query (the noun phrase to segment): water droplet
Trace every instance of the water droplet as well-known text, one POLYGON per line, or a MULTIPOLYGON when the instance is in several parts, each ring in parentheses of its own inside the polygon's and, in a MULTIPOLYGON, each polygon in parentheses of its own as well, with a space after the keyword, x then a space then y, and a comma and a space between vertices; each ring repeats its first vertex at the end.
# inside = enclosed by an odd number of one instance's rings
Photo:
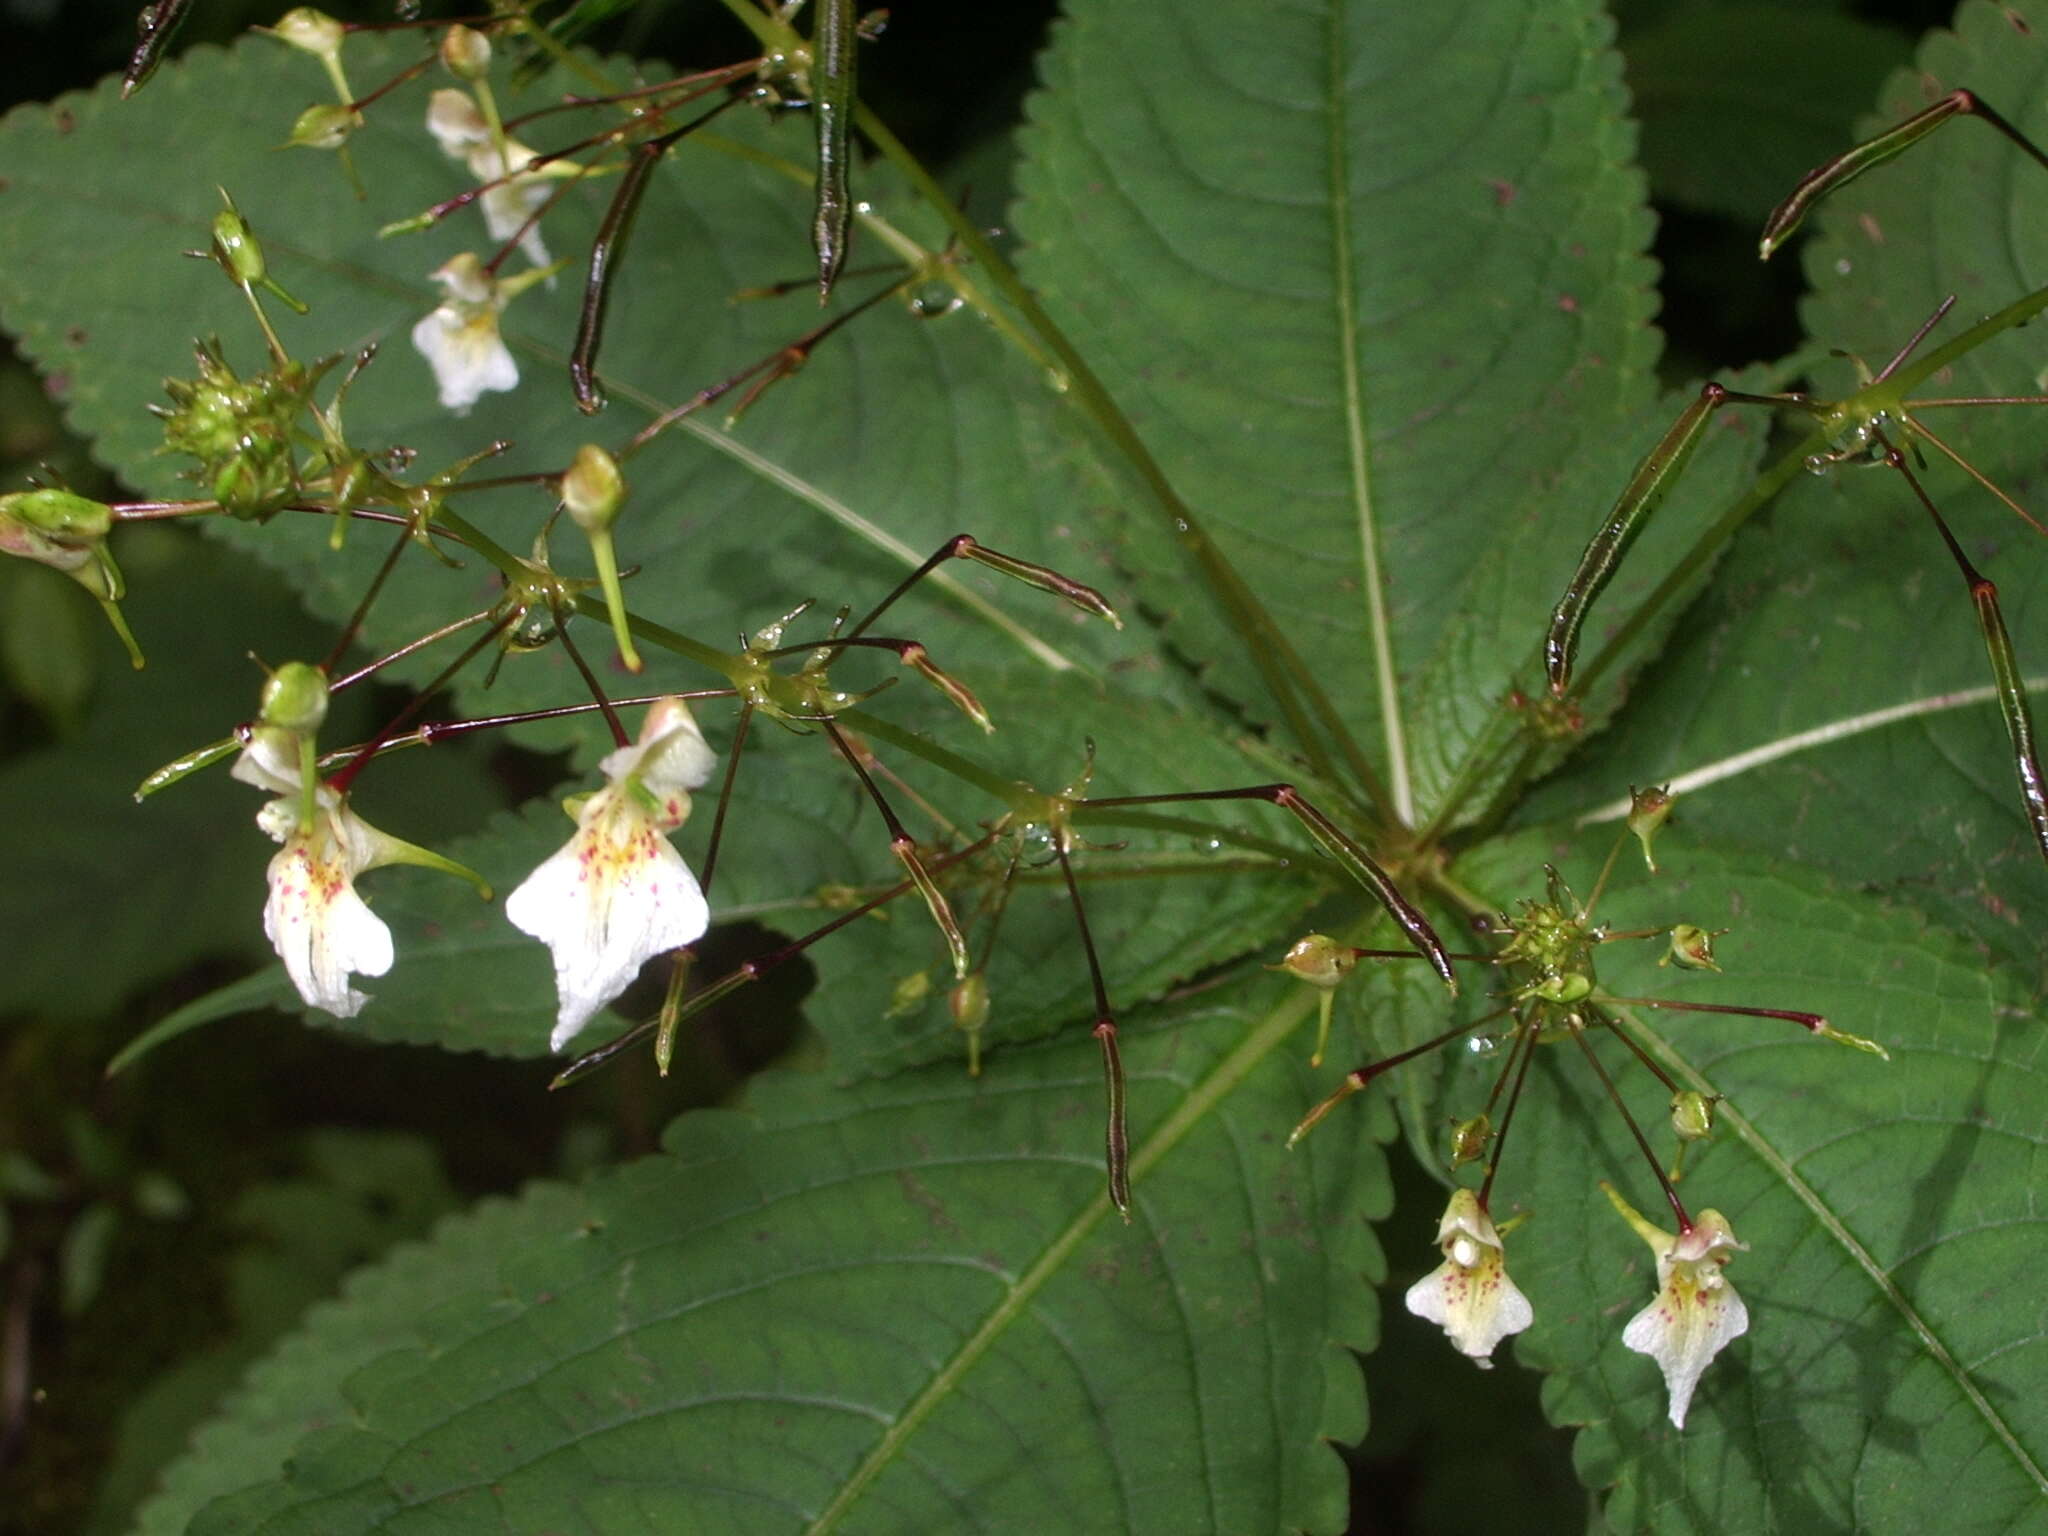
POLYGON ((1483 1034, 1469 1037, 1465 1043, 1465 1049, 1471 1055, 1477 1057, 1489 1056, 1497 1052, 1500 1047, 1500 1041, 1495 1037, 1483 1034))
POLYGON ((1049 386, 1055 393, 1063 394, 1069 391, 1071 381, 1067 373, 1063 370, 1055 368, 1047 371, 1047 381, 1049 386))

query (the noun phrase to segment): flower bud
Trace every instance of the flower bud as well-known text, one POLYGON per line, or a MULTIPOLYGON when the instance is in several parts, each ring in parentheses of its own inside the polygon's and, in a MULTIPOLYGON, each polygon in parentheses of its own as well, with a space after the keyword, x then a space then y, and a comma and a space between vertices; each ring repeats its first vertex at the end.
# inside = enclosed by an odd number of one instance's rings
POLYGON ((237 282, 246 285, 260 284, 266 274, 266 266, 260 245, 236 208, 230 203, 215 215, 212 225, 213 249, 216 258, 237 282))
POLYGON ((328 104, 309 107, 296 119, 285 147, 301 147, 320 150, 339 150, 363 121, 360 115, 347 106, 328 104))
POLYGON ((491 43, 483 33, 461 24, 449 26, 439 45, 440 60, 452 75, 467 82, 473 82, 482 78, 488 73, 492 55, 491 43))
POLYGON ((1356 950, 1323 934, 1310 933, 1295 943, 1280 963, 1270 969, 1286 971, 1308 984, 1327 990, 1339 986, 1357 966, 1356 950))
POLYGON ((1631 786, 1631 806, 1627 819, 1628 827, 1642 845, 1646 864, 1652 874, 1658 873, 1652 848, 1654 837, 1670 817, 1675 804, 1675 797, 1670 794, 1667 787, 1652 787, 1639 790, 1631 786))
POLYGON ((931 989, 931 978, 928 971, 920 970, 900 978, 892 987, 890 1004, 884 1014, 884 1019, 895 1019, 913 1015, 921 1011, 929 997, 931 989))
POLYGON ((327 61, 338 57, 345 35, 345 27, 336 19, 313 7, 297 7, 280 18, 275 25, 265 30, 282 42, 327 61))
POLYGON ((113 526, 109 506, 58 488, 40 488, 0 496, 0 551, 74 573, 92 561, 95 546, 104 540, 113 526))
POLYGON ((1712 1131, 1715 1109, 1720 1096, 1710 1096, 1697 1091, 1687 1090, 1675 1094, 1671 1101, 1671 1121, 1674 1131, 1684 1143, 1706 1138, 1712 1131))
POLYGON ((1452 1169, 1483 1158, 1493 1133, 1489 1116, 1482 1113, 1454 1125, 1450 1135, 1452 1169))
POLYGON ((957 1028, 970 1033, 979 1031, 985 1024, 990 1014, 991 1000, 986 974, 977 970, 957 982, 948 992, 948 1009, 957 1028))
POLYGON ((272 672, 265 682, 260 698, 259 725, 309 736, 318 731, 327 713, 329 690, 326 676, 318 666, 302 662, 287 662, 272 672))
POLYGON ((600 446, 586 443, 579 449, 571 466, 560 481, 560 495, 572 519, 588 534, 611 529, 629 489, 614 458, 600 446))
POLYGON ((1721 970, 1713 957, 1712 942, 1718 931, 1711 932, 1690 924, 1678 924, 1671 929, 1667 953, 1659 961, 1659 965, 1675 965, 1681 968, 1717 971, 1721 970))
POLYGON ((1529 988, 1527 995, 1546 1002, 1569 1005, 1582 1001, 1593 991, 1593 979, 1582 972, 1573 971, 1546 977, 1529 988))

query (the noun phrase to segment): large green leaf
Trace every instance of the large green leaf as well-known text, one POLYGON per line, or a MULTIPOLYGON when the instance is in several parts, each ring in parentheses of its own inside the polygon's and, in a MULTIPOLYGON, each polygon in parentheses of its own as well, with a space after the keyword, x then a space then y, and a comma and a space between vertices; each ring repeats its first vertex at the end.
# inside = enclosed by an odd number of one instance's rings
MULTIPOLYGON (((1965 586, 1926 516, 1894 474, 1846 467, 1823 478, 1802 475, 1769 516, 1744 531, 1735 562, 1742 576, 1717 587, 1636 696, 1619 732, 1530 808, 1537 815, 1595 811, 1626 782, 1660 782, 1777 747, 1788 755, 1722 779, 1690 796, 1681 812, 1701 835, 1807 860, 1915 906, 2029 964, 2039 964, 2048 890, 2022 811, 1980 637, 1965 586), (1927 709, 1830 740, 1812 740, 1812 732, 1976 690, 1960 708, 1927 709)), ((1824 202, 1807 260, 1816 290, 1807 315, 1817 339, 1883 364, 1950 294, 1958 308, 1928 348, 2048 280, 2039 232, 2048 213, 2048 176, 1984 126, 1964 120, 1824 202)), ((1931 37, 1915 74, 1898 76, 1866 132, 1918 110, 1935 92, 1966 83, 2038 137, 2047 132, 2048 14, 2034 8, 1966 5, 1959 34, 1931 37)), ((1972 557, 1998 584, 2007 624, 2028 676, 2048 676, 2048 562, 2037 537, 1932 453, 1926 479, 1972 557)), ((2021 500, 2037 502, 2045 462, 2021 406, 1927 412, 1927 423, 2021 500)), ((2031 393, 2039 388, 2033 329, 2007 333, 1915 392, 1935 396, 2031 393)), ((1823 391, 1855 387, 1845 365, 1820 380, 1823 391)))
MULTIPOLYGON (((1720 1209, 1749 1248, 1726 1272, 1750 1307, 1750 1331, 1706 1370, 1683 1433, 1664 1423, 1664 1389, 1653 1364, 1621 1347, 1620 1327, 1656 1290, 1651 1258, 1594 1187, 1606 1178, 1669 1229, 1653 1177, 1588 1065, 1567 1038, 1545 1047, 1514 1125, 1494 1201, 1499 1216, 1524 1208, 1534 1220, 1509 1241, 1510 1266, 1538 1312, 1517 1353, 1556 1376, 1545 1399, 1555 1418, 1584 1426, 1576 1459, 1593 1486, 1618 1485, 1607 1510, 1615 1529, 1707 1532, 1761 1529, 2016 1532, 2040 1529, 2048 1463, 2048 1416, 2033 1385, 2045 1365, 2038 1276, 2048 1231, 2032 1191, 2048 1109, 2048 1072, 2028 990, 1910 914, 1884 911, 1805 868, 1756 855, 1721 857, 1677 832, 1660 841, 1661 880, 1624 865, 1599 914, 1618 929, 1680 920, 1735 928, 1719 945, 1723 977, 1657 969, 1654 946, 1618 943, 1600 954, 1601 979, 1614 994, 1814 1011, 1889 1048, 1890 1062, 1820 1041, 1788 1021, 1633 1010, 1635 1034, 1682 1084, 1727 1095, 1716 1137, 1690 1157, 1680 1189, 1692 1210, 1720 1209)), ((1609 1038, 1597 1047, 1659 1151, 1668 1156, 1667 1095, 1609 1038)), ((1497 845, 1461 871, 1480 889, 1505 897, 1557 843, 1547 836, 1497 845)), ((1484 1097, 1499 1058, 1467 1061, 1446 1077, 1444 1109, 1470 1115, 1484 1097)), ((1591 840, 1566 868, 1582 894, 1591 888, 1604 840, 1591 840)))
MULTIPOLYGON (((1542 621, 1600 513, 1676 406, 1657 390, 1645 211, 1605 17, 1588 4, 1343 5, 1297 9, 1082 3, 1069 8, 1032 104, 1017 224, 1029 243, 1024 262, 1205 528, 1268 606, 1381 775, 1403 820, 1440 809, 1477 734, 1494 721, 1512 681, 1527 688, 1542 621)), ((1246 645, 1191 591, 1158 518, 1145 508, 1124 520, 1151 600, 1175 619, 1169 635, 1242 698, 1258 697, 1246 645)), ((1745 449, 1724 435, 1670 513, 1679 522, 1734 471, 1745 449)), ((1630 563, 1628 587, 1645 592, 1669 555, 1660 533, 1630 563)))
MULTIPOLYGON (((496 1282, 476 1289, 469 1230, 357 1286, 360 1299, 320 1316, 327 1349, 383 1323, 401 1294, 434 1311, 415 1326, 415 1343, 351 1379, 352 1416, 298 1446, 286 1478, 213 1504, 194 1533, 518 1528, 607 1533, 634 1525, 695 1531, 1033 1529, 1187 1532, 1341 1528, 1344 1468, 1319 1437, 1356 1435, 1362 1426, 1353 1346, 1370 1342, 1375 1310, 1361 1281, 1381 1266, 1367 1223, 1385 1173, 1356 1116, 1321 1146, 1286 1152, 1279 1130, 1308 1085, 1290 1031, 1300 1007, 1248 1014, 1280 984, 1263 979, 1246 995, 1127 1031, 1137 1165, 1134 1225, 1117 1224, 1103 1196, 1094 1118, 1096 1051, 1085 1039, 1020 1048, 994 1078, 941 1068, 848 1092, 787 1073, 757 1083, 754 1115, 693 1113, 672 1128, 665 1153, 596 1180, 579 1215, 555 1201, 514 1213, 496 1282)), ((258 1405, 273 1419, 317 1383, 283 1378, 290 1348, 264 1373, 280 1400, 258 1405)))
MULTIPOLYGON (((965 833, 1002 804, 935 779, 916 731, 1045 789, 1067 782, 1094 735, 1104 793, 1290 776, 1225 733, 1278 717, 1266 683, 1293 663, 1180 563, 1168 523, 1182 502, 1271 610, 1405 817, 1475 825, 1509 686, 1530 687, 1542 621, 1585 537, 1679 403, 1656 388, 1641 191, 1603 19, 1581 3, 1274 8, 1078 0, 1048 56, 1019 175, 1029 272, 1179 493, 1146 481, 1117 422, 1071 368, 1055 380, 971 319, 863 321, 733 433, 681 436, 638 460, 624 537, 641 608, 711 641, 815 594, 857 602, 963 524, 1111 588, 1136 625, 1123 636, 1011 591, 999 613, 938 596, 891 617, 989 696, 1003 729, 990 744, 907 688, 876 702, 867 741, 965 833), (1131 575, 1102 577, 1097 542, 1131 575)), ((1278 1140, 1335 1078, 1273 1053, 1309 1001, 1262 977, 1230 1003, 1129 1015, 1141 1226, 1125 1235, 1105 1222, 1085 974, 1041 869, 1021 889, 990 1071, 968 1078, 941 1009, 883 1020, 895 983, 937 956, 911 908, 816 953, 833 1071, 761 1085, 754 1128, 717 1115, 684 1122, 669 1153, 593 1188, 602 1223, 517 1255, 354 1381, 350 1424, 301 1444, 287 1476, 213 1507, 201 1529, 502 1528, 508 1509, 573 1530, 692 1520, 920 1531, 954 1523, 1232 1530, 1335 1526, 1341 1490, 1320 1436, 1358 1433, 1348 1344, 1371 1331, 1354 1279, 1379 1270, 1363 1221, 1385 1198, 1359 1113, 1335 1116, 1289 1161, 1278 1140)), ((1543 1321, 1526 1343, 1621 1527, 1832 1529, 1934 1523, 2022 1531, 2041 1508, 2042 1422, 2025 1399, 2042 1237, 2026 1188, 2045 1110, 2030 1007, 2037 889, 1991 724, 1981 748, 1950 732, 1851 747, 1844 793, 1700 796, 1673 909, 1625 884, 1609 909, 1645 921, 1741 919, 1742 980, 1687 994, 1826 1008, 1909 1057, 1888 1067, 1780 1034, 1645 1027, 1670 1069, 1705 1073, 1745 1118, 1688 1176, 1754 1246, 1733 1272, 1758 1317, 1709 1374, 1684 1437, 1664 1430, 1654 1370, 1612 1338, 1648 1267, 1591 1182, 1645 1180, 1568 1061, 1535 1077, 1500 1194, 1537 1212, 1511 1250, 1543 1321), (1961 823, 1966 852, 1932 855, 1936 829, 1961 823)), ((7 124, 0 307, 122 468, 164 486, 136 405, 196 327, 247 334, 216 273, 154 254, 201 238, 217 178, 232 186, 315 316, 286 330, 309 350, 398 335, 429 302, 421 275, 468 234, 377 244, 366 231, 453 189, 454 175, 398 114, 359 137, 372 206, 263 146, 305 62, 246 48, 173 66, 133 105, 80 97, 7 124), (109 309, 103 275, 46 254, 91 248, 139 278, 109 309)), ((1948 571, 1876 566, 1867 475, 1821 486, 1841 516, 1753 522, 1663 663, 1620 686, 1679 613, 1667 603, 1589 702, 1617 720, 1534 804, 1542 832, 1469 849, 1434 894, 1508 905, 1556 857, 1585 885, 1606 841, 1556 830, 1628 784, 1954 680, 1975 639, 1957 602, 1951 657, 1928 610, 1948 571)), ((617 305, 608 432, 764 353, 806 323, 722 298, 798 264, 805 198, 772 157, 803 158, 795 126, 742 124, 663 167, 617 305)), ((1278 815, 1236 803, 1210 823, 1249 856, 1228 877, 1115 880, 1117 853, 1087 857, 1113 999, 1126 1008, 1289 932, 1329 870, 1271 864, 1278 815)), ((394 871, 369 885, 403 935, 365 1030, 535 1052, 549 1011, 544 962, 461 887, 394 871)), ((888 879, 878 823, 819 742, 784 740, 751 781, 721 883, 740 912, 795 930, 820 886, 888 879)), ((461 425, 439 416, 403 343, 366 376, 350 428, 445 460, 501 426, 522 441, 512 468, 557 466, 586 434, 531 366, 560 353, 568 286, 513 311, 528 384, 461 425)), ((1961 264, 1938 277, 1986 308, 2024 290, 2036 189, 2014 181, 1990 228, 1842 205, 1842 238, 1912 248, 1961 230, 1961 264)), ((1730 411, 1588 627, 1600 647, 1723 505, 1763 423, 1730 411)), ((336 619, 379 551, 368 537, 336 560, 310 522, 236 531, 336 619)), ((1444 1027, 1443 1001, 1411 968, 1388 970, 1347 1009, 1371 1036, 1411 1044, 1444 1027)), ((1932 73, 2031 103, 2004 8, 1981 8, 1971 64, 1930 52, 1932 73)), ((544 805, 495 825, 471 851, 502 884, 565 832, 544 805)), ((406 563, 370 638, 388 644, 448 615, 441 571, 406 563)), ((1419 1144, 1474 1095, 1472 1076, 1412 1069, 1394 1091, 1419 1144)), ((1830 319, 1821 338, 1886 355, 1939 293, 1830 319)), ((521 659, 472 711, 575 696, 559 656, 521 659)), ((1209 859, 1199 827, 1134 831, 1138 868, 1209 859)), ((541 499, 463 503, 521 549, 541 499)), ((558 249, 589 233, 603 188, 585 186, 548 225, 558 249)), ((867 193, 938 243, 891 175, 874 170, 867 193)), ((1984 183, 1950 168, 1928 173, 1938 211, 1984 183)), ((1383 851, 1420 883, 1439 863, 1390 836, 1383 851)), ((1820 243, 1822 265, 1855 280, 1871 252, 1820 243)), ((1360 911, 1347 891, 1315 914, 1339 929, 1360 911)), ((371 43, 365 73, 404 55, 371 43)))

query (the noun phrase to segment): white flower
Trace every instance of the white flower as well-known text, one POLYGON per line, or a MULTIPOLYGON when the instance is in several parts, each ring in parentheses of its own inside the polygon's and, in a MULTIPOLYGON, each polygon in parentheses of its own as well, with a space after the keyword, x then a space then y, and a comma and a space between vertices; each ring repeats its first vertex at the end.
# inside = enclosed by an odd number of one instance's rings
POLYGON ((510 136, 504 140, 505 155, 501 158, 484 115, 468 92, 445 87, 432 93, 427 112, 427 128, 445 154, 464 163, 478 184, 488 188, 479 200, 491 239, 502 242, 519 235, 520 249, 535 267, 546 266, 549 258, 537 221, 529 226, 527 220, 550 198, 550 180, 577 173, 573 165, 553 162, 537 171, 527 171, 539 154, 510 136))
POLYGON ((1437 1240, 1446 1262, 1407 1291, 1404 1303, 1409 1311, 1442 1327, 1454 1346, 1484 1369, 1491 1366, 1490 1354, 1507 1335, 1527 1329, 1533 1322, 1533 1308, 1506 1273, 1501 1237, 1472 1189, 1454 1190, 1439 1225, 1437 1240))
POLYGON ((666 836, 690 814, 690 791, 708 782, 717 761, 682 699, 670 697, 651 705, 637 742, 612 752, 600 764, 609 784, 582 803, 574 836, 506 899, 505 914, 516 927, 548 944, 553 953, 560 1009, 549 1047, 560 1052, 597 1011, 626 990, 648 958, 696 941, 709 928, 709 908, 696 880, 666 836))
POLYGON ((348 984, 351 973, 382 977, 395 959, 390 930, 355 893, 354 876, 395 858, 402 846, 356 817, 339 796, 322 787, 310 825, 303 822, 297 795, 273 799, 257 815, 258 826, 284 845, 268 865, 269 896, 264 909, 264 929, 304 1002, 344 1018, 355 1016, 368 998, 348 984))
POLYGON ((446 295, 442 303, 412 329, 411 340, 433 368, 442 406, 464 416, 485 392, 513 390, 519 382, 518 366, 500 336, 499 319, 507 298, 473 253, 464 252, 432 274, 446 295))
POLYGON ((1669 1419, 1682 1430, 1698 1379, 1717 1353, 1748 1329, 1747 1308, 1722 1271, 1734 1251, 1748 1246, 1737 1241, 1727 1220, 1715 1210, 1700 1211, 1688 1228, 1676 1235, 1665 1232, 1631 1209, 1610 1186, 1604 1185, 1611 1201, 1656 1254, 1660 1290, 1656 1298, 1627 1324, 1622 1337, 1627 1348, 1653 1357, 1664 1374, 1669 1395, 1669 1419))

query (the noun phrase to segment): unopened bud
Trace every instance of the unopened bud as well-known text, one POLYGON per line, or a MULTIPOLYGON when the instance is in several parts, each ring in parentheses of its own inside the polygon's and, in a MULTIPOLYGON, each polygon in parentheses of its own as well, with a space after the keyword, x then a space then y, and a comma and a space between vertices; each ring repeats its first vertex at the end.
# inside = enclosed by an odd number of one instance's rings
POLYGON ((931 978, 929 972, 921 970, 900 978, 892 988, 890 1004, 883 1016, 887 1019, 907 1017, 920 1011, 928 999, 931 991, 931 978))
POLYGON ((1671 1101, 1671 1121, 1674 1131, 1683 1142, 1690 1142, 1706 1138, 1712 1130, 1718 1095, 1711 1096, 1696 1091, 1686 1090, 1675 1094, 1671 1101))
POLYGON ((1310 933, 1295 943, 1280 963, 1268 969, 1285 971, 1313 986, 1328 990, 1339 986, 1356 967, 1358 957, 1354 949, 1320 933, 1310 933))
POLYGON ((483 33, 461 24, 449 26, 441 41, 439 51, 441 61, 451 74, 464 81, 473 82, 488 74, 492 52, 490 41, 483 33))
POLYGON ((301 147, 319 150, 339 150, 364 120, 358 113, 346 106, 328 104, 309 107, 297 117, 285 147, 301 147))
POLYGON ((339 21, 314 7, 298 7, 286 13, 267 31, 282 42, 323 59, 333 59, 340 53, 346 30, 339 21))
POLYGON ((318 731, 326 715, 329 695, 327 677, 318 666, 301 662, 287 662, 272 672, 265 682, 260 699, 259 725, 309 736, 318 731))
POLYGON ((40 488, 0 496, 0 551, 73 573, 92 561, 94 548, 105 539, 113 524, 109 506, 58 488, 40 488))
POLYGON ((1658 873, 1652 848, 1654 837, 1669 819, 1675 805, 1675 799, 1665 787, 1652 787, 1639 790, 1630 786, 1631 806, 1627 819, 1628 827, 1642 845, 1646 864, 1652 874, 1658 873))
POLYGON ((247 286, 260 285, 266 275, 266 265, 260 245, 235 206, 230 202, 215 215, 212 225, 212 247, 215 258, 237 283, 247 286))
POLYGON ((1659 965, 1675 965, 1681 968, 1720 971, 1713 955, 1712 943, 1717 934, 1727 930, 1709 931, 1690 924, 1678 924, 1671 929, 1667 953, 1659 961, 1659 965))
POLYGON ((1482 1113, 1469 1119, 1458 1122, 1452 1128, 1450 1143, 1451 1149, 1451 1166, 1455 1168, 1478 1160, 1484 1156, 1493 1133, 1489 1116, 1482 1113))
POLYGON ((1529 988, 1527 995, 1546 1002, 1569 1005, 1582 1001, 1593 991, 1593 979, 1582 972, 1573 971, 1546 977, 1529 988))
POLYGON ((572 519, 588 534, 610 529, 615 522, 629 488, 616 461, 606 450, 594 444, 585 444, 578 451, 569 469, 562 477, 559 490, 563 502, 572 519))
POLYGON ((948 1008, 956 1026, 962 1030, 971 1033, 979 1031, 986 1023, 991 1011, 991 999, 986 974, 977 970, 957 982, 948 992, 948 1008))

